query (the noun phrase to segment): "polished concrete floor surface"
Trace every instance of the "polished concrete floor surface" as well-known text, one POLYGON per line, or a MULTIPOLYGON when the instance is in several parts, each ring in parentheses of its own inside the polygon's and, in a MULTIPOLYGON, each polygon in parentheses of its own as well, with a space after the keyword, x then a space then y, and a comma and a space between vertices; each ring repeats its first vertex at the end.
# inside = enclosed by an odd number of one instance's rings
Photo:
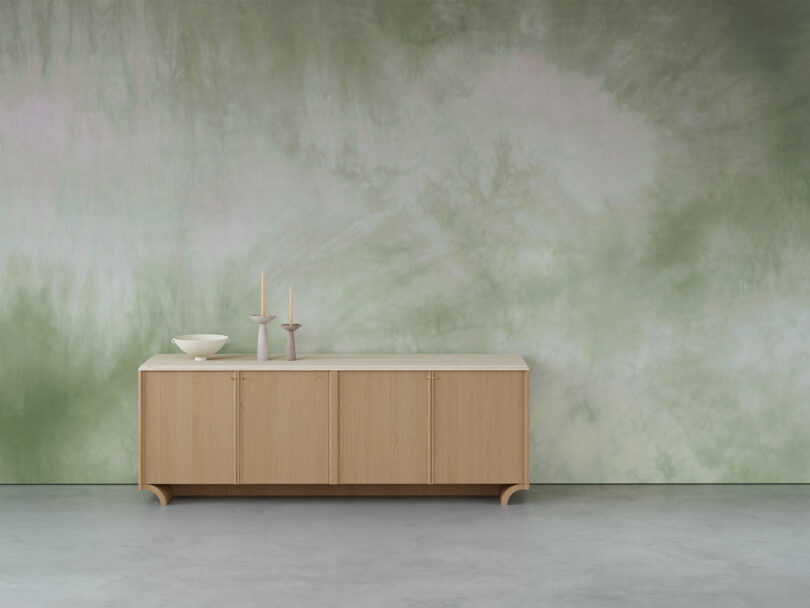
POLYGON ((810 486, 759 486, 533 486, 532 491, 516 494, 510 507, 501 507, 496 499, 376 498, 178 498, 162 509, 153 495, 130 486, 0 486, 0 607, 174 606, 217 607, 256 606, 442 606, 735 607, 810 606, 810 486))

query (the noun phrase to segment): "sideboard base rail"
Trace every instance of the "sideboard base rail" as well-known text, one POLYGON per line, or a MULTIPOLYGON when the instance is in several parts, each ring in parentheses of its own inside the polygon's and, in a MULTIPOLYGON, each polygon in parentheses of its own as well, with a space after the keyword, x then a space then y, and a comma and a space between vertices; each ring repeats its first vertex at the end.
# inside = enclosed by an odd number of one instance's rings
POLYGON ((176 496, 498 496, 502 505, 507 505, 511 496, 518 490, 529 490, 529 484, 517 484, 373 484, 351 484, 339 485, 317 484, 240 484, 236 485, 196 484, 140 484, 139 489, 152 491, 158 498, 161 505, 165 506, 176 496))

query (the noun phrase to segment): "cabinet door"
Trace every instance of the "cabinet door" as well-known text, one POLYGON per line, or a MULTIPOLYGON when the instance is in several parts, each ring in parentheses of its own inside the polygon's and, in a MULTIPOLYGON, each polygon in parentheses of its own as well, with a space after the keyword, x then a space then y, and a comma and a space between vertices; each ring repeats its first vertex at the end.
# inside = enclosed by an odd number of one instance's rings
POLYGON ((436 372, 434 383, 434 483, 517 483, 523 481, 523 457, 525 445, 524 412, 524 372, 479 371, 473 372, 436 372))
POLYGON ((328 371, 260 371, 240 373, 240 399, 239 426, 240 447, 239 474, 240 483, 271 484, 328 483, 329 413, 329 394, 328 371))
POLYGON ((151 371, 143 372, 142 383, 143 482, 151 484, 229 484, 235 482, 235 420, 234 381, 231 372, 151 371))
POLYGON ((360 484, 429 483, 429 386, 426 372, 392 371, 359 371, 355 372, 339 372, 339 482, 343 484, 360 484))

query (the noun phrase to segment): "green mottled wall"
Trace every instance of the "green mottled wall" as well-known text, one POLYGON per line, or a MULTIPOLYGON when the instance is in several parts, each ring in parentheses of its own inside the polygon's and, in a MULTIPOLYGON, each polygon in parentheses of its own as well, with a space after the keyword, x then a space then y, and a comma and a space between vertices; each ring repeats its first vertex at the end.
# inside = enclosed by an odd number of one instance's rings
MULTIPOLYGON (((525 2, 287 2, 57 2, 0 0, 0 482, 130 482, 136 479, 136 367, 153 352, 171 351, 170 336, 194 331, 227 332, 232 353, 254 349, 256 328, 245 316, 257 308, 258 273, 269 272, 271 310, 284 309, 287 284, 296 285, 299 350, 307 352, 522 352, 532 367, 532 480, 538 482, 810 482, 810 4, 803 2, 525 2)), ((272 348, 282 350, 281 330, 272 333, 272 348)))

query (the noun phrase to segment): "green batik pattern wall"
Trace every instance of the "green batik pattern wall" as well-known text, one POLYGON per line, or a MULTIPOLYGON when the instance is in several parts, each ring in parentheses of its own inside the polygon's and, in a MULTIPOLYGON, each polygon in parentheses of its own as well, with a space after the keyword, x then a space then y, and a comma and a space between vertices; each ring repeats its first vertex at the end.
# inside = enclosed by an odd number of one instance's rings
MULTIPOLYGON (((267 270, 269 310, 284 310, 288 285, 295 285, 300 352, 520 352, 531 365, 531 463, 534 482, 810 482, 810 4, 803 2, 510 2, 340 2, 58 2, 2 0, 0 15, 0 482, 135 482, 137 463, 137 366, 153 352, 172 352, 171 336, 197 331, 228 333, 230 353, 255 350, 259 274, 267 270)), ((271 348, 281 353, 285 335, 271 331, 271 348)))

